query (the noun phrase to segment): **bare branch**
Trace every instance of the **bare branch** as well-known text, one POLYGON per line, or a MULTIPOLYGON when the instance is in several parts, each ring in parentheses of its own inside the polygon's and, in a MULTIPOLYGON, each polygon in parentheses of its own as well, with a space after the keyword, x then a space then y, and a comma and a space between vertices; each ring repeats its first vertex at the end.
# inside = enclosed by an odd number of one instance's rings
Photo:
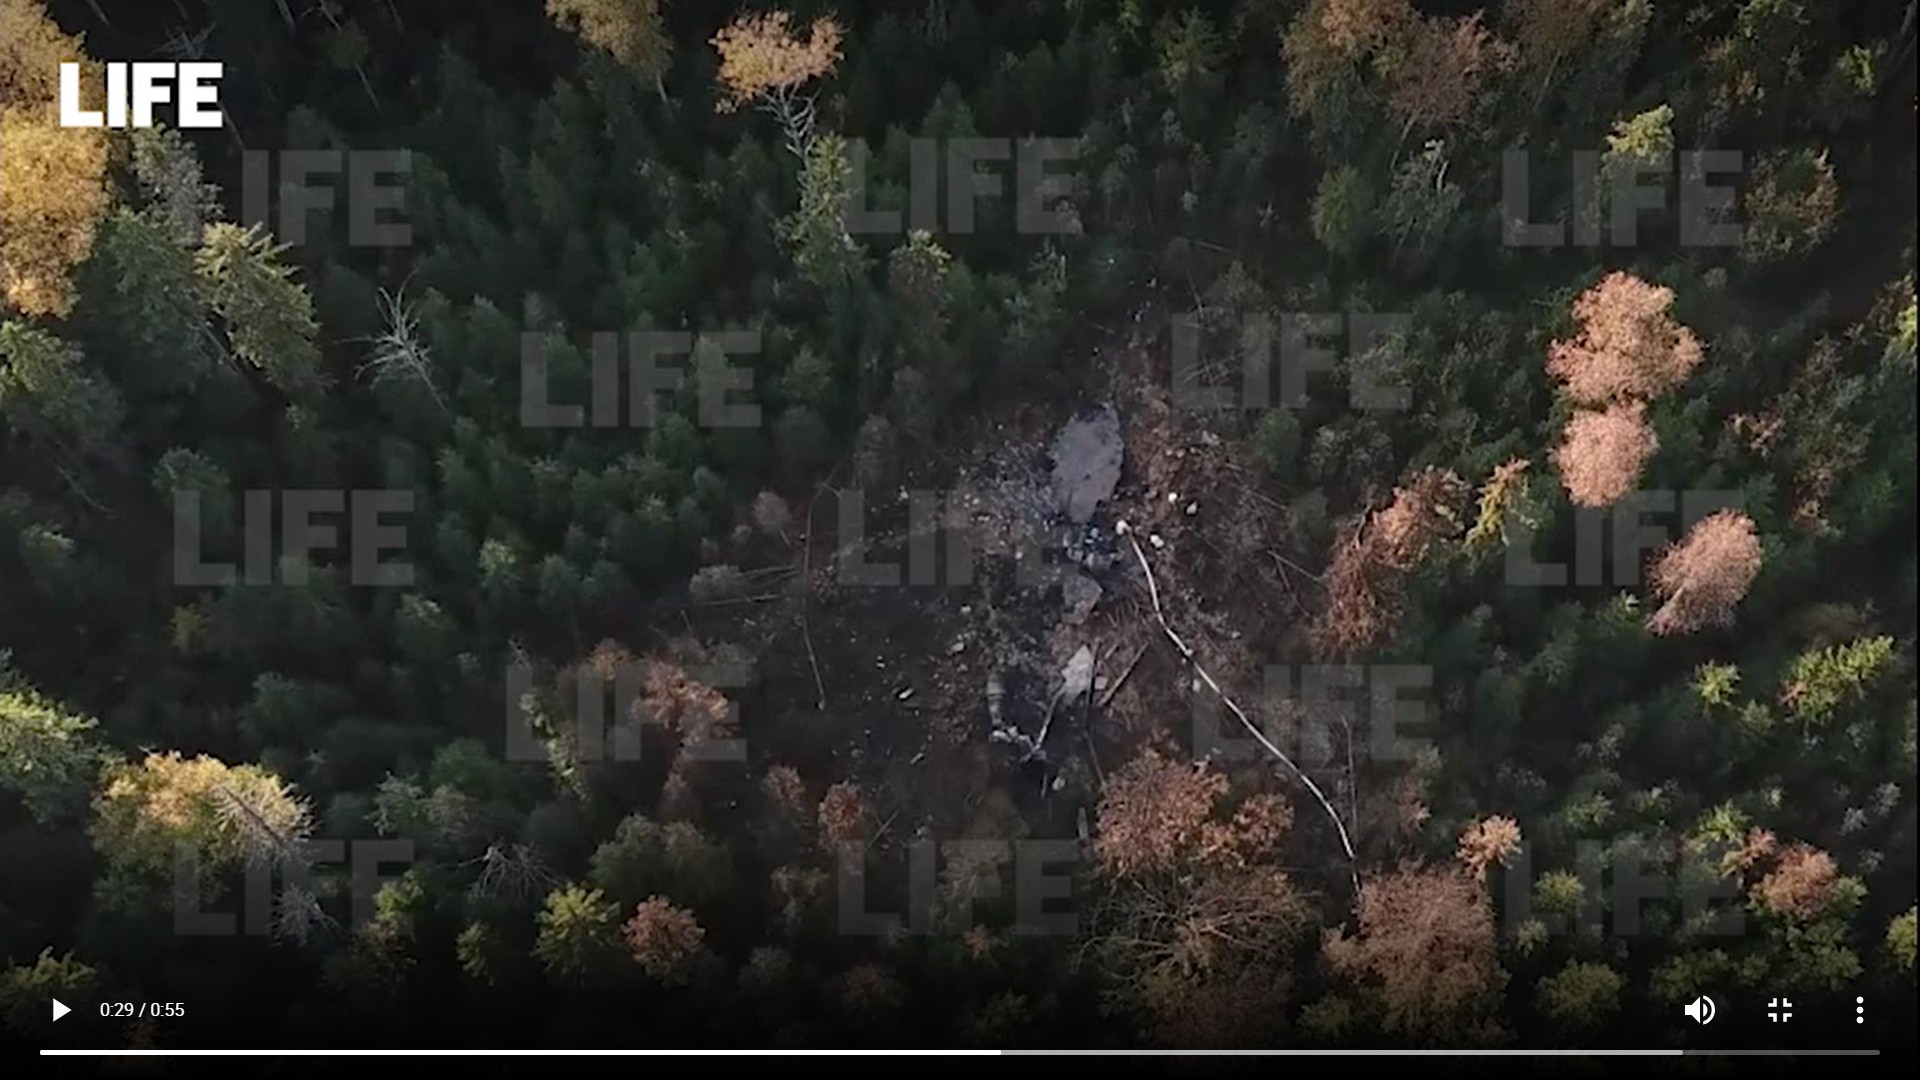
POLYGON ((414 382, 424 388, 443 415, 450 415, 450 410, 434 380, 433 360, 429 346, 419 339, 417 320, 404 299, 404 284, 393 293, 383 289, 379 293, 379 307, 388 328, 382 334, 368 339, 373 345, 370 357, 359 366, 358 374, 373 386, 388 381, 414 382))

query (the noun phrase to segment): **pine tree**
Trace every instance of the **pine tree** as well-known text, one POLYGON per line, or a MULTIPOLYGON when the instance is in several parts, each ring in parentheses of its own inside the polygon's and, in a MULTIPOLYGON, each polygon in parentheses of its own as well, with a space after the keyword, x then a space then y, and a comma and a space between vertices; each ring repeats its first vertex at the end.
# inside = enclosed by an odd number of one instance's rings
POLYGON ((567 885, 550 892, 537 919, 538 934, 533 951, 551 977, 563 982, 580 983, 604 975, 620 954, 618 906, 599 891, 579 885, 567 885))
POLYGON ((35 820, 45 827, 57 826, 84 809, 100 771, 111 755, 95 742, 96 720, 67 711, 22 685, 6 671, 4 654, 0 654, 0 788, 17 794, 35 820))
POLYGON ((197 256, 197 268, 213 308, 224 320, 234 352, 260 370, 270 383, 298 399, 318 394, 328 385, 315 341, 318 330, 309 293, 293 279, 293 268, 279 261, 287 246, 277 245, 257 226, 246 229, 225 222, 209 226, 197 256))

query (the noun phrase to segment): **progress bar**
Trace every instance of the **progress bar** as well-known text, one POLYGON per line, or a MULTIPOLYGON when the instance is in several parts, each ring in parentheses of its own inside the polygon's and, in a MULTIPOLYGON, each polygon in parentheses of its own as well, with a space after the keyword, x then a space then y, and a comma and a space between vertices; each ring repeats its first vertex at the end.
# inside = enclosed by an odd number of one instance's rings
POLYGON ((1879 1056, 1878 1049, 1803 1050, 1635 1049, 1609 1050, 1075 1050, 676 1050, 652 1049, 588 1050, 533 1049, 529 1050, 425 1049, 387 1050, 326 1049, 304 1050, 177 1050, 131 1049, 104 1050, 41 1049, 40 1056, 112 1057, 327 1056, 709 1056, 1119 1056, 1423 1056, 1478 1057, 1636 1057, 1725 1056, 1879 1056))

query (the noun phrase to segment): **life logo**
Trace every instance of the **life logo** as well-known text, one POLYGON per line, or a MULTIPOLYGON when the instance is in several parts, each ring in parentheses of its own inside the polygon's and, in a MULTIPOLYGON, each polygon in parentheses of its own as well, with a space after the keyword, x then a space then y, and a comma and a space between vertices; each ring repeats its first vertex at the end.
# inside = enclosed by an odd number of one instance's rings
POLYGON ((105 112, 87 110, 81 105, 82 65, 73 61, 60 64, 60 125, 66 128, 147 128, 153 125, 155 105, 176 104, 176 126, 183 128, 219 128, 225 124, 218 102, 218 83, 224 66, 219 62, 117 61, 105 64, 106 87, 105 112))

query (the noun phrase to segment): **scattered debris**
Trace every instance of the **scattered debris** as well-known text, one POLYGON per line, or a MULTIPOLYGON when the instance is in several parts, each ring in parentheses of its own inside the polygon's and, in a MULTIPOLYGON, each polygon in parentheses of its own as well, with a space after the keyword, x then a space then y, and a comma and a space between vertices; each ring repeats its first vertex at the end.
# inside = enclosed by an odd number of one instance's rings
POLYGON ((1103 406, 1089 414, 1084 414, 1067 424, 1058 437, 1054 449, 1054 491, 1059 506, 1074 523, 1084 524, 1091 520, 1098 505, 1111 497, 1119 482, 1124 451, 1118 413, 1110 406, 1103 406))
POLYGON ((1112 682, 1110 686, 1104 689, 1104 694, 1098 703, 1098 707, 1104 710, 1132 675, 1147 652, 1148 645, 1144 642, 1135 653, 1133 658, 1117 679, 1112 682))
POLYGON ((1044 760, 1038 740, 1014 728, 1008 727, 995 728, 989 737, 991 742, 1006 744, 1016 747, 1020 752, 1020 761, 1044 760))
POLYGON ((1059 700, 1072 703, 1086 696, 1092 689, 1095 671, 1095 656, 1090 646, 1082 645, 1075 653, 1061 672, 1063 683, 1058 696, 1059 700))
POLYGON ((1096 524, 1089 524, 1083 529, 1068 530, 1062 544, 1067 562, 1095 574, 1102 573, 1112 568, 1120 561, 1117 538, 1096 524))
POLYGON ((1069 573, 1062 579, 1062 599, 1065 621, 1075 626, 1084 622, 1102 597, 1104 590, 1097 582, 1079 573, 1069 573))

